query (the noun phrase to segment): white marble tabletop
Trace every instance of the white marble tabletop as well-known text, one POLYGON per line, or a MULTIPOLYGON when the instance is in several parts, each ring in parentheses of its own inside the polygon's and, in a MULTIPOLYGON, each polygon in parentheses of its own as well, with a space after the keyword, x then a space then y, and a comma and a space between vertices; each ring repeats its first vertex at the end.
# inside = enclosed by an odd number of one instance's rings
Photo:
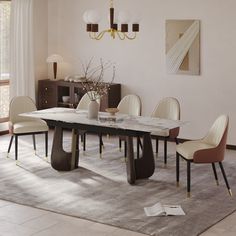
POLYGON ((98 119, 87 119, 87 110, 80 110, 68 108, 61 108, 57 107, 53 108, 20 114, 23 116, 34 118, 38 118, 46 120, 62 121, 62 122, 83 124, 96 126, 117 128, 118 129, 131 130, 138 131, 151 132, 149 133, 160 131, 160 130, 171 129, 185 125, 187 122, 156 118, 151 117, 139 116, 132 116, 124 114, 118 113, 114 116, 112 116, 108 113, 104 112, 99 112, 99 116, 98 119))

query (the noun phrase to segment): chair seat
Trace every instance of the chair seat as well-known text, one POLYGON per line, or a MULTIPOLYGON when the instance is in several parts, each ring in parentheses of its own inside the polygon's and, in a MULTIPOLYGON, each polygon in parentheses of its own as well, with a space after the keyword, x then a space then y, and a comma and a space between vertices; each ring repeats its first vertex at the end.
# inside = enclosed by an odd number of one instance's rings
POLYGON ((169 137, 169 130, 167 129, 163 130, 157 131, 151 133, 152 136, 158 136, 165 137, 169 137))
POLYGON ((26 133, 39 132, 44 132, 48 131, 48 127, 45 121, 41 120, 37 120, 35 121, 27 121, 15 123, 13 126, 13 133, 16 134, 26 133))
POLYGON ((214 148, 216 146, 211 145, 206 143, 201 140, 197 140, 195 141, 189 141, 185 142, 182 144, 177 145, 176 151, 182 156, 186 159, 191 160, 193 160, 193 156, 195 152, 199 150, 206 149, 214 148))

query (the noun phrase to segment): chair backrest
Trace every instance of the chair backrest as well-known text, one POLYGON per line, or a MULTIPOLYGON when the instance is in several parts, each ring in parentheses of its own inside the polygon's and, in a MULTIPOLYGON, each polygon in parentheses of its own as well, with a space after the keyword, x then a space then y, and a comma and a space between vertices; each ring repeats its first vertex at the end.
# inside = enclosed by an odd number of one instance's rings
POLYGON ((141 114, 141 103, 140 98, 136 95, 131 94, 129 95, 124 96, 118 105, 119 112, 125 114, 137 116, 140 116, 141 114))
POLYGON ((163 99, 158 103, 158 104, 154 110, 151 115, 152 117, 165 118, 163 119, 179 120, 180 118, 180 105, 177 99, 172 97, 167 97, 163 99))
MULTIPOLYGON (((204 137, 203 141, 209 144, 214 146, 218 146, 221 143, 222 139, 225 135, 224 135, 227 131, 229 120, 228 116, 226 115, 220 115, 215 121, 205 137, 204 137)), ((226 139, 225 142, 226 144, 226 139)))
POLYGON ((26 96, 18 96, 16 97, 15 97, 11 100, 9 108, 9 121, 13 124, 23 121, 32 120, 33 118, 22 117, 18 115, 21 113, 30 112, 37 110, 36 106, 34 102, 30 97, 26 96))
POLYGON ((195 163, 208 163, 219 162, 223 161, 226 147, 228 129, 229 121, 229 119, 227 115, 220 115, 216 120, 209 131, 207 135, 203 138, 203 142, 207 142, 206 143, 214 146, 214 148, 211 148, 199 150, 194 153, 193 158, 195 163))
MULTIPOLYGON (((90 102, 91 101, 89 95, 87 94, 97 93, 94 91, 90 91, 88 92, 82 96, 82 97, 79 102, 76 109, 79 109, 88 110, 88 106, 90 102)), ((96 100, 100 105, 100 98, 99 98, 97 99, 96 100)))

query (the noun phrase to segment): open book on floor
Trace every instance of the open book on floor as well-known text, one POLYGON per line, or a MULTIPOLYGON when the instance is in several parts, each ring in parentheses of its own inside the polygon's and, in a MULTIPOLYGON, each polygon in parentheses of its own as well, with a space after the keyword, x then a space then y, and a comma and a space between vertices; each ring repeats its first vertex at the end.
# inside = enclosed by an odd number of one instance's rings
POLYGON ((156 203, 156 204, 150 207, 145 207, 144 210, 146 215, 149 216, 170 216, 185 215, 185 213, 181 207, 180 205, 164 205, 160 203, 156 203))

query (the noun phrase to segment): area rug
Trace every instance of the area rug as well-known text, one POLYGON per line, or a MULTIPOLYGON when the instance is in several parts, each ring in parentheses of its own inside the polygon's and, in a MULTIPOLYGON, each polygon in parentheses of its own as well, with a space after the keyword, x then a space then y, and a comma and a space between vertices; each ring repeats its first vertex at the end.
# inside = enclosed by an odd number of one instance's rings
MULTIPOLYGON (((10 136, 0 136, 0 198, 46 210, 86 219, 150 235, 166 235, 185 236, 197 235, 216 223, 231 213, 236 210, 236 198, 229 196, 221 174, 218 169, 220 185, 216 187, 211 165, 196 165, 192 167, 192 195, 190 199, 186 198, 186 163, 181 161, 181 188, 175 188, 175 145, 170 143, 168 147, 168 164, 166 169, 163 164, 163 153, 161 149, 156 161, 156 168, 155 173, 150 179, 138 181, 136 185, 132 186, 127 183, 126 176, 126 168, 122 153, 118 148, 118 142, 117 138, 104 139, 105 146, 101 160, 98 154, 98 138, 94 136, 88 136, 86 152, 80 152, 80 168, 70 172, 57 172, 43 159, 44 147, 42 138, 37 139, 38 147, 37 156, 32 151, 31 137, 22 137, 19 141, 19 156, 20 166, 15 165, 13 148, 9 159, 5 157, 10 136), (153 205, 158 202, 165 204, 180 204, 185 212, 186 216, 158 217, 147 217, 144 212, 144 207, 153 205)), ((234 157, 235 151, 227 151, 224 165, 232 191, 236 194, 236 161, 234 157)), ((65 139, 65 149, 70 150, 70 135, 66 132, 65 139)))

